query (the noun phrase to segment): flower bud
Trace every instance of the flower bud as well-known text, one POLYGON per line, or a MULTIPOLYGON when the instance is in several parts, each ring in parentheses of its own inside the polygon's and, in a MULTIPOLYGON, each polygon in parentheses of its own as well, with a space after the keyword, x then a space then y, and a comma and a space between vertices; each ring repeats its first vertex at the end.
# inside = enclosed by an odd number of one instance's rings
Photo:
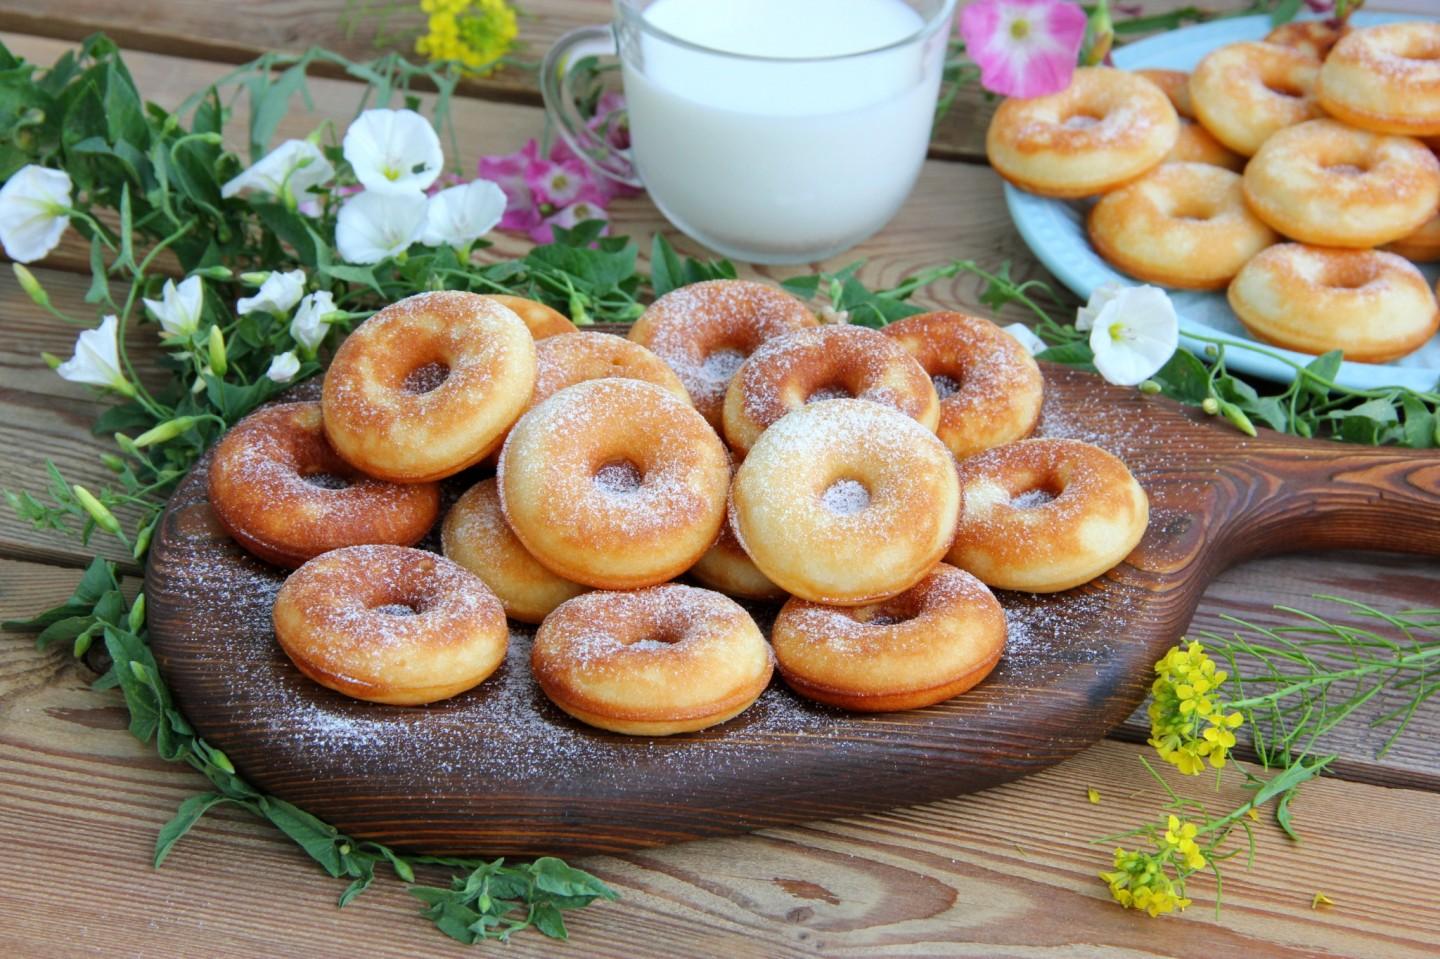
POLYGON ((114 440, 124 453, 133 457, 140 458, 142 455, 134 440, 122 433, 118 432, 114 434, 114 440))
POLYGON ((179 436, 187 431, 197 423, 200 417, 190 416, 182 416, 162 423, 146 431, 134 439, 133 445, 138 448, 142 448, 159 443, 166 442, 179 436))
POLYGON ((52 370, 57 369, 64 361, 50 352, 42 352, 41 356, 46 365, 52 370))
POLYGON ((146 612, 146 595, 142 592, 137 595, 129 611, 127 622, 130 632, 137 634, 145 622, 146 612))
POLYGON ((139 560, 144 556, 150 544, 154 531, 155 523, 151 522, 140 530, 137 536, 136 542, 132 551, 132 558, 139 560))
POLYGON ((1159 394, 1163 388, 1158 383, 1150 378, 1141 382, 1138 387, 1139 391, 1144 394, 1151 395, 1159 394))
POLYGON ((150 675, 149 671, 145 665, 137 660, 131 660, 129 664, 132 674, 142 682, 150 683, 150 675))
POLYGON ((211 326, 208 341, 208 350, 211 370, 218 377, 223 377, 228 369, 227 358, 223 333, 219 326, 211 326))
POLYGON ((114 472, 121 473, 125 468, 125 463, 121 458, 113 454, 106 453, 100 457, 102 464, 114 472))
POLYGON ((77 501, 96 524, 100 528, 114 535, 120 535, 121 528, 119 522, 112 512, 84 487, 74 483, 71 488, 77 501))
POLYGON ((270 271, 264 271, 260 272, 251 272, 241 273, 239 277, 240 281, 248 285, 258 287, 263 285, 270 275, 270 271))
POLYGON ((1205 398, 1201 405, 1202 410, 1209 415, 1215 415, 1219 412, 1220 408, 1218 400, 1215 397, 1211 396, 1205 398))
POLYGON ((212 763, 223 771, 229 774, 234 775, 236 771, 232 762, 224 752, 217 748, 211 746, 209 752, 209 758, 212 763))
POLYGON ((87 629, 78 635, 75 639, 72 649, 73 656, 77 659, 83 657, 93 644, 93 628, 87 629))
POLYGON ((30 270, 18 262, 12 264, 12 268, 19 284, 26 293, 35 303, 43 308, 48 308, 51 302, 47 292, 43 288, 30 270))
POLYGON ((1257 432, 1252 422, 1240 408, 1232 403, 1224 402, 1221 406, 1221 412, 1229 422, 1242 432, 1251 437, 1257 436, 1257 432))
POLYGON ((207 279, 219 281, 227 281, 232 279, 236 276, 231 269, 222 265, 215 265, 195 270, 192 274, 207 279))

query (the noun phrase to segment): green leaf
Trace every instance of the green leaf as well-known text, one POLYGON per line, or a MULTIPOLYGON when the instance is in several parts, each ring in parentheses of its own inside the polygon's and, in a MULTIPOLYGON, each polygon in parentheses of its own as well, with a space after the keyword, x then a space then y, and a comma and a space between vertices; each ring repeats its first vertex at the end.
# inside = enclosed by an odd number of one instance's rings
POLYGON ((1429 409, 1419 398, 1410 393, 1402 395, 1402 406, 1404 413, 1404 420, 1402 442, 1406 447, 1421 449, 1434 447, 1436 443, 1437 414, 1429 409))
POLYGON ((364 891, 370 887, 374 880, 373 862, 369 864, 360 876, 350 883, 340 896, 337 904, 339 908, 344 908, 364 891))
POLYGON ((55 643, 71 643, 94 624, 95 620, 91 614, 67 617, 54 622, 43 629, 36 638, 36 648, 42 650, 55 643))
POLYGON ((157 836, 153 863, 154 867, 159 867, 179 840, 212 808, 220 804, 234 801, 227 796, 217 793, 203 793, 191 797, 182 802, 173 818, 161 828, 157 836))
POLYGON ((1270 21, 1272 26, 1278 26, 1294 19, 1300 10, 1304 0, 1279 0, 1271 10, 1270 21))
POLYGON ((259 802, 259 808, 265 817, 299 845, 334 878, 344 874, 337 846, 338 832, 333 827, 307 812, 289 803, 271 796, 263 796, 259 802))
POLYGON ((531 869, 538 889, 556 896, 602 898, 609 900, 619 899, 618 894, 598 878, 582 870, 570 866, 562 860, 552 857, 540 857, 532 864, 531 869))
MULTIPOLYGON (((1179 349, 1152 378, 1161 385, 1163 394, 1184 403, 1195 404, 1201 403, 1210 393, 1209 371, 1194 354, 1185 349, 1179 349)), ((1094 357, 1091 353, 1084 361, 1088 362, 1094 357)))
POLYGON ((809 300, 816 296, 822 277, 816 274, 794 277, 781 281, 782 288, 803 300, 809 300))
MULTIPOLYGON (((1344 358, 1340 350, 1333 350, 1317 357, 1305 365, 1305 370, 1328 382, 1333 382, 1339 371, 1344 358)), ((1330 388, 1307 377, 1301 377, 1303 391, 1324 400, 1330 395, 1330 388)))
POLYGON ((532 920, 535 928, 549 938, 560 940, 568 940, 568 933, 560 910, 550 903, 541 903, 536 906, 532 916, 532 920))

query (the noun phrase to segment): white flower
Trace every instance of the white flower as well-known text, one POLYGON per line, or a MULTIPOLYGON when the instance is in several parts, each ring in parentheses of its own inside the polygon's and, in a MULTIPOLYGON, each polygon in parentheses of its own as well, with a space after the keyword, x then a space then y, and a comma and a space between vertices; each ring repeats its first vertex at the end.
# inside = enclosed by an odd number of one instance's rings
POLYGON ((70 177, 63 171, 50 169, 31 164, 24 167, 12 175, 0 190, 0 243, 10 258, 22 264, 40 260, 56 247, 69 221, 72 184, 70 177))
POLYGON ((332 294, 327 291, 317 291, 308 295, 302 299, 289 328, 290 336, 310 354, 314 353, 326 336, 328 329, 323 317, 336 309, 332 294))
POLYGON ((431 124, 413 110, 371 109, 363 112, 348 128, 343 139, 343 153, 358 179, 367 189, 386 194, 422 192, 432 184, 442 171, 443 155, 438 136, 431 124))
POLYGON ((478 179, 469 183, 442 190, 429 198, 426 209, 426 220, 422 241, 427 246, 448 246, 463 249, 492 230, 503 216, 506 206, 505 194, 498 185, 490 181, 478 179))
POLYGON ((1095 289, 1086 305, 1077 310, 1075 326, 1078 331, 1088 331, 1093 328, 1095 318, 1105 305, 1127 287, 1117 281, 1107 281, 1095 289))
POLYGON ((1109 299, 1095 316, 1090 341, 1096 368, 1105 379, 1117 385, 1134 386, 1149 378, 1167 362, 1178 348, 1178 317, 1168 295, 1161 289, 1150 286, 1124 288, 1109 299))
POLYGON ((405 251, 419 236, 425 224, 427 201, 423 194, 385 194, 367 190, 349 199, 339 211, 336 227, 336 246, 343 259, 351 263, 376 263, 405 251))
POLYGON ((144 305, 153 318, 158 321, 167 335, 178 338, 187 336, 197 329, 200 321, 203 301, 203 285, 199 276, 191 276, 177 285, 170 279, 165 280, 161 300, 143 299, 144 305))
POLYGON ((254 189, 266 193, 299 201, 312 187, 323 185, 334 176, 335 170, 318 147, 309 141, 292 139, 282 143, 255 164, 224 184, 221 189, 221 197, 230 198, 247 189, 254 189))
POLYGON ((287 383, 294 379, 300 367, 300 361, 293 350, 274 357, 265 375, 274 382, 282 384, 287 383))
POLYGON ((79 334, 72 358, 56 367, 57 374, 69 381, 89 384, 113 389, 126 395, 133 395, 134 391, 122 372, 119 358, 117 337, 118 321, 116 315, 106 315, 98 328, 84 331, 79 334))
POLYGON ((254 296, 240 298, 237 303, 237 312, 242 315, 257 311, 265 311, 277 316, 286 316, 304 294, 305 272, 299 269, 285 273, 274 271, 267 276, 254 296))
POLYGON ((1010 335, 1020 343, 1032 356, 1048 349, 1048 345, 1042 340, 1028 327, 1020 323, 1013 323, 1003 327, 1002 331, 1010 335))

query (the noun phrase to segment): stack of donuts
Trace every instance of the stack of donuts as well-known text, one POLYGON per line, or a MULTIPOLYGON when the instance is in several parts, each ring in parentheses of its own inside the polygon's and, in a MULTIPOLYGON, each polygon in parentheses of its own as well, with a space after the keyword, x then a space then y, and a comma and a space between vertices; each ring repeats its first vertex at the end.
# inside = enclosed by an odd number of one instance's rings
POLYGON ((957 312, 926 312, 877 330, 819 323, 802 301, 763 283, 720 279, 673 290, 650 306, 627 337, 578 330, 540 303, 457 292, 420 293, 381 310, 346 338, 325 374, 321 402, 274 404, 241 421, 218 445, 209 468, 209 497, 217 518, 243 548, 269 562, 296 568, 278 593, 273 616, 278 643, 307 677, 347 695, 380 703, 421 704, 452 696, 485 680, 506 656, 509 619, 537 625, 530 663, 539 687, 561 710, 592 726, 634 735, 665 735, 713 726, 744 711, 768 685, 775 669, 800 696, 856 711, 887 711, 927 706, 966 691, 993 670, 1006 644, 1006 618, 990 587, 1042 592, 1069 589, 1105 573, 1131 553, 1148 524, 1148 499, 1124 464, 1103 449, 1071 440, 1027 439, 1039 419, 1044 380, 1025 347, 989 321, 957 312), (414 548, 441 516, 442 479, 464 473, 467 487, 440 522, 442 555, 414 548), (768 639, 740 602, 782 603, 768 639))
POLYGON ((1117 269, 1138 279, 1187 290, 1228 288, 1228 300, 1243 325, 1260 340, 1313 355, 1339 349, 1347 360, 1387 363, 1413 352, 1434 337, 1440 322, 1436 294, 1415 264, 1440 259, 1440 22, 1393 23, 1354 30, 1310 20, 1281 26, 1260 42, 1233 43, 1210 52, 1192 72, 1079 68, 1069 88, 1055 95, 1002 103, 988 131, 987 152, 996 171, 1029 192, 1064 198, 1098 197, 1088 211, 1087 231, 1094 249, 1117 269))

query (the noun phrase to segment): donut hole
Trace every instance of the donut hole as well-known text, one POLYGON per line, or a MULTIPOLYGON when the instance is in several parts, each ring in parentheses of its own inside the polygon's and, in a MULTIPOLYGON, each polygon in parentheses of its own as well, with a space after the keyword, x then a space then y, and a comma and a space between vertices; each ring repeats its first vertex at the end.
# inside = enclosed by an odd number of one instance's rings
POLYGON ((1081 108, 1067 114, 1061 118, 1059 125, 1063 128, 1069 130, 1085 130, 1095 127, 1103 121, 1104 117, 1097 111, 1085 108, 1081 108))
POLYGON ((419 365, 406 374, 401 383, 401 388, 406 392, 418 395, 428 393, 436 389, 446 381, 450 374, 450 367, 445 362, 433 361, 419 365))
POLYGON ((734 347, 722 347, 712 351, 706 355, 701 365, 701 371, 707 379, 718 381, 729 381, 747 358, 744 352, 734 347))
POLYGON ((684 637, 682 631, 662 625, 649 631, 630 636, 618 637, 621 644, 629 649, 640 650, 654 650, 668 648, 680 642, 684 637))
POLYGON ((1010 501, 1011 508, 1023 510, 1041 508, 1055 501, 1058 494, 1050 489, 1037 487, 1025 490, 1013 496, 1010 501))
POLYGON ((371 608, 371 612, 389 616, 405 617, 418 615, 422 612, 418 607, 409 603, 399 602, 391 602, 371 608))
POLYGON ((1368 165, 1361 163, 1340 162, 1325 166, 1324 169, 1327 174, 1346 176, 1357 176, 1365 174, 1369 172, 1368 165))
POLYGON ((853 515, 861 512, 869 506, 871 498, 869 489, 856 479, 842 478, 830 484, 821 495, 821 502, 824 507, 834 514, 841 516, 853 515))
POLYGON ((1366 287, 1378 278, 1378 269, 1368 257, 1347 258, 1331 263, 1320 280, 1327 287, 1342 290, 1356 290, 1366 287))
POLYGON ((1201 222, 1213 219, 1218 213, 1216 205, 1205 197, 1201 196, 1183 196, 1178 198, 1176 203, 1170 212, 1171 217, 1178 220, 1201 222))
POLYGON ((943 400, 960 392, 963 384, 963 377, 957 372, 952 375, 943 373, 932 376, 932 383, 939 399, 943 400))
POLYGON ((820 385, 809 393, 805 400, 806 404, 833 399, 842 399, 853 398, 855 394, 845 385, 831 383, 820 385))
POLYGON ((301 478, 307 485, 326 490, 338 490, 345 489, 351 486, 350 478, 344 476, 324 471, 301 474, 301 478))
POLYGON ((634 463, 628 460, 616 460, 601 465, 594 474, 594 483, 598 488, 607 493, 617 495, 625 495, 636 492, 643 483, 644 475, 641 469, 634 463))

